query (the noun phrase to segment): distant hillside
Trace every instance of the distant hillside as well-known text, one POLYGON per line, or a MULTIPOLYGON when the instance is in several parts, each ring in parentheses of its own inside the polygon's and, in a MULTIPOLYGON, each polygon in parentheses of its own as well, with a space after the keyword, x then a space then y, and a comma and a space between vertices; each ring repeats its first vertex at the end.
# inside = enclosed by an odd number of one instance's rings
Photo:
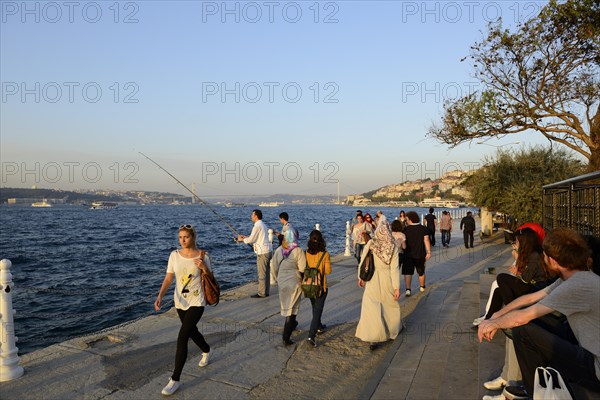
POLYGON ((429 197, 438 197, 445 200, 452 200, 463 201, 468 200, 470 194, 462 185, 466 178, 472 174, 472 171, 466 171, 454 170, 448 172, 438 179, 433 180, 428 178, 388 185, 365 193, 348 196, 346 200, 347 204, 359 204, 371 202, 408 201, 418 202, 429 197))
POLYGON ((148 199, 165 199, 165 202, 170 202, 176 199, 185 199, 185 197, 177 194, 152 192, 124 192, 102 191, 93 191, 79 192, 39 188, 32 189, 14 188, 0 188, 0 204, 8 203, 8 199, 33 199, 40 200, 45 199, 58 201, 62 203, 73 204, 90 203, 96 201, 125 202, 139 202, 148 201, 148 199))
MULTIPOLYGON (((172 193, 138 191, 134 192, 121 192, 106 190, 82 191, 68 191, 38 188, 34 189, 8 188, 0 188, 0 204, 8 203, 8 199, 17 199, 17 203, 25 204, 29 201, 39 201, 46 199, 52 203, 79 204, 89 204, 95 201, 106 201, 122 203, 168 204, 191 204, 191 195, 185 196, 172 193)), ((241 196, 230 199, 225 196, 221 199, 212 198, 207 202, 212 203, 220 200, 233 201, 246 204, 258 204, 262 202, 275 202, 289 204, 329 204, 336 203, 338 197, 331 195, 303 195, 276 194, 260 196, 241 196)))

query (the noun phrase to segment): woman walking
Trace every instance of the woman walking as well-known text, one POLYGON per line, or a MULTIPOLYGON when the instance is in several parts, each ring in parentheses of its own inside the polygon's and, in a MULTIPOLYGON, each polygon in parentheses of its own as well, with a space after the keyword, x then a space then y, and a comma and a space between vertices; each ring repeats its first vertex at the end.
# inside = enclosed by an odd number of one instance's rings
POLYGON ((319 273, 323 275, 323 293, 318 298, 310 298, 312 309, 312 320, 309 333, 308 341, 313 347, 317 347, 316 334, 324 332, 326 327, 321 321, 325 301, 328 293, 327 284, 327 275, 331 273, 331 267, 330 256, 326 249, 326 244, 320 231, 314 229, 310 234, 306 254, 306 260, 307 266, 314 267, 318 266, 319 273))
POLYGON ((291 334, 298 324, 296 318, 299 308, 302 291, 301 288, 301 273, 303 273, 306 267, 306 259, 304 251, 298 246, 297 237, 293 229, 285 232, 282 246, 278 247, 273 256, 273 266, 277 272, 277 279, 279 287, 279 294, 281 310, 281 316, 286 317, 282 336, 285 346, 295 344, 291 339, 291 334))
POLYGON ((196 232, 191 225, 181 225, 178 231, 178 237, 181 249, 172 251, 168 261, 167 272, 154 305, 156 311, 160 310, 162 300, 174 279, 176 283, 174 294, 175 307, 182 324, 178 336, 174 371, 167 385, 162 390, 162 395, 172 395, 181 387, 180 376, 187 358, 188 350, 188 341, 190 337, 203 352, 199 367, 207 366, 211 353, 210 347, 198 330, 197 324, 202 316, 206 303, 201 285, 201 271, 211 272, 210 259, 205 250, 201 250, 196 247, 196 232))
POLYGON ((376 230, 373 238, 365 246, 362 257, 364 259, 370 250, 372 251, 374 260, 374 273, 372 279, 366 282, 358 277, 358 286, 365 289, 363 294, 360 319, 356 331, 356 336, 363 341, 370 343, 371 350, 377 348, 380 343, 391 339, 395 339, 401 330, 401 310, 397 301, 400 295, 400 280, 398 260, 398 252, 395 247, 395 242, 389 224, 384 220, 376 230))

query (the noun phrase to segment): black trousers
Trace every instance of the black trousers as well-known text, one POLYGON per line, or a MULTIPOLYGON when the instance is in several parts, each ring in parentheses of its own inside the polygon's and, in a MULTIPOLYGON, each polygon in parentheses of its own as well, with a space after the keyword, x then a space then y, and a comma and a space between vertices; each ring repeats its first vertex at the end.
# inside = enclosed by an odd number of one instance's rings
POLYGON ((322 327, 321 317, 323 312, 325 301, 329 290, 325 290, 320 297, 316 298, 310 298, 311 303, 312 307, 312 319, 309 332, 309 338, 315 338, 318 329, 322 327))
POLYGON ((495 290, 492 296, 492 300, 487 314, 486 315, 486 319, 490 319, 493 314, 501 309, 504 305, 508 304, 520 296, 536 291, 536 289, 533 285, 525 283, 520 279, 512 275, 505 273, 499 273, 496 279, 498 286, 495 290))
POLYGON ((568 323, 550 314, 522 326, 513 328, 512 332, 513 340, 518 362, 522 373, 524 384, 529 395, 533 395, 535 371, 538 366, 549 366, 557 370, 568 385, 575 383, 590 390, 600 393, 600 381, 595 374, 594 355, 582 347, 576 341, 568 323))
POLYGON ((187 359, 188 351, 188 340, 191 338, 199 347, 203 353, 207 353, 210 351, 210 347, 198 329, 197 324, 203 315, 204 307, 191 307, 186 310, 176 309, 179 317, 182 323, 177 340, 177 348, 175 360, 175 367, 171 378, 175 381, 179 381, 181 373, 187 359))
POLYGON ((431 246, 435 246, 435 230, 428 230, 428 234, 431 246))
POLYGON ((471 248, 473 247, 474 237, 474 231, 471 231, 463 230, 463 234, 465 247, 469 248, 470 246, 471 248))

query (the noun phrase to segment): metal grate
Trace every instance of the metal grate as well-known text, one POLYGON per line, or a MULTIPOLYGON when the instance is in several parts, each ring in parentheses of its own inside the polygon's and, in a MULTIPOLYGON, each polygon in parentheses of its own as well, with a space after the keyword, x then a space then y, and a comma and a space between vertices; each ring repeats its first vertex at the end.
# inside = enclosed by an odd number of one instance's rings
POLYGON ((592 235, 600 238, 600 170, 592 173, 544 186, 543 191, 543 224, 545 229, 553 229, 559 227, 569 227, 584 235, 592 235))

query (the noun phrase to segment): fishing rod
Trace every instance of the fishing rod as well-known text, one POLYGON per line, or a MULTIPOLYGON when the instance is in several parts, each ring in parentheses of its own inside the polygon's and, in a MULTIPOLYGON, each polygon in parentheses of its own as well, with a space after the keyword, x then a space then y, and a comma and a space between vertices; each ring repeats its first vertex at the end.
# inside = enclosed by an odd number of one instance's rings
POLYGON ((219 214, 210 207, 207 202, 202 199, 198 196, 184 184, 172 174, 159 164, 148 156, 141 152, 139 153, 161 169, 171 177, 184 188, 193 195, 193 197, 197 199, 200 203, 208 209, 216 216, 231 230, 237 235, 234 240, 238 241, 237 240, 237 236, 241 234, 234 228, 219 214))

